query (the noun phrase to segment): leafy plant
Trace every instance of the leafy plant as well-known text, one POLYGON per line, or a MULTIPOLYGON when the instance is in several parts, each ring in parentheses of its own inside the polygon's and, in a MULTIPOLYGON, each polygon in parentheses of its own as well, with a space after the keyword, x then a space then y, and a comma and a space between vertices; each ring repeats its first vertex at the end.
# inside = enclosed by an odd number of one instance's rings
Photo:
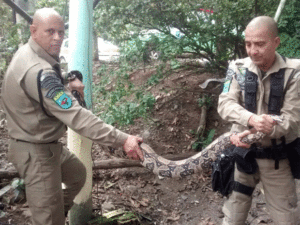
POLYGON ((207 136, 205 137, 200 137, 197 141, 193 143, 192 148, 192 149, 197 150, 201 150, 207 147, 213 140, 213 138, 215 134, 215 129, 211 129, 210 131, 209 129, 207 136))
POLYGON ((3 76, 11 60, 13 55, 16 51, 17 50, 21 40, 18 30, 22 28, 22 24, 15 25, 11 20, 12 12, 12 11, 2 0, 0 3, 0 18, 1 22, 0 33, 0 78, 3 76))
POLYGON ((141 87, 137 88, 128 80, 129 78, 127 71, 121 66, 119 70, 114 71, 110 71, 106 70, 104 74, 104 68, 100 68, 97 74, 101 74, 101 80, 99 84, 93 86, 93 100, 95 103, 94 112, 102 119, 107 123, 122 126, 132 124, 136 118, 145 117, 149 111, 153 108, 155 102, 155 98, 150 94, 145 92, 141 87), (106 90, 109 85, 112 87, 110 90, 106 90))
POLYGON ((212 97, 208 95, 204 95, 204 96, 203 98, 199 98, 198 101, 198 105, 201 107, 205 105, 206 105, 208 109, 209 108, 211 107, 213 103, 212 101, 212 97))
POLYGON ((282 12, 282 14, 279 20, 278 25, 280 32, 279 37, 280 35, 281 43, 277 50, 279 53, 287 57, 296 58, 300 58, 300 2, 296 0, 290 0, 292 1, 287 1, 287 2, 282 12))

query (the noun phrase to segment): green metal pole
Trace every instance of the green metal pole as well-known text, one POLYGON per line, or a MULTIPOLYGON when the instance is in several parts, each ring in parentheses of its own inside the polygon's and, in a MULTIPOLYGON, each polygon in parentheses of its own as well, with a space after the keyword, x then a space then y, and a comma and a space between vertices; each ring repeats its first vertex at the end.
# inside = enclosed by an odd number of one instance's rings
MULTIPOLYGON (((85 90, 84 91, 86 104, 88 109, 92 110, 92 88, 91 84, 92 78, 92 26, 93 4, 92 0, 72 0, 70 1, 69 29, 69 49, 70 59, 68 63, 68 70, 79 70, 83 75, 83 82, 85 86, 85 90)), ((86 168, 87 172, 87 180, 82 190, 76 197, 74 201, 74 205, 70 211, 69 215, 70 225, 85 225, 91 219, 92 211, 92 166, 91 151, 92 141, 89 140, 77 134, 72 130, 68 128, 68 148, 82 161, 86 168)))
POLYGON ((93 4, 92 0, 70 0, 69 31, 69 49, 70 59, 68 65, 69 70, 79 70, 83 75, 83 82, 85 86, 85 98, 86 104, 88 109, 92 109, 92 89, 91 85, 92 77, 92 20, 93 10, 92 6, 93 4))

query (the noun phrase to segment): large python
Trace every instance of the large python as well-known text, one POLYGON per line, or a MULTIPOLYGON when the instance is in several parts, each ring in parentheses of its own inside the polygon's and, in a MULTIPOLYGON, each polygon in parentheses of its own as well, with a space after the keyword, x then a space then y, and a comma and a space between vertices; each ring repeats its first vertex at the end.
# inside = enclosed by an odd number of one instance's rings
MULTIPOLYGON (((224 150, 232 145, 230 139, 231 136, 236 133, 227 132, 219 137, 199 153, 189 158, 182 160, 176 161, 172 161, 164 158, 156 154, 154 150, 148 145, 144 143, 141 144, 141 149, 145 160, 140 163, 155 174, 161 177, 171 177, 169 178, 184 177, 192 174, 204 172, 205 174, 211 170, 211 165, 224 150)), ((266 135, 261 132, 256 132, 248 135, 241 140, 243 142, 249 144, 255 143, 262 139, 266 135)), ((280 123, 282 120, 280 116, 271 115, 272 119, 280 123)))

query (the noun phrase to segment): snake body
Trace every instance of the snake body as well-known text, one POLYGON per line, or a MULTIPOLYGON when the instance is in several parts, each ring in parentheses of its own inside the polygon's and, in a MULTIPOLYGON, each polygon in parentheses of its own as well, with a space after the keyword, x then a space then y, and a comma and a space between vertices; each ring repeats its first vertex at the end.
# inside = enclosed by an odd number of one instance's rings
MULTIPOLYGON (((193 156, 183 160, 173 161, 166 159, 161 156, 157 155, 153 149, 148 145, 144 143, 141 144, 141 149, 143 153, 144 157, 144 161, 141 162, 142 165, 155 174, 161 177, 168 177, 172 178, 181 177, 185 177, 192 174, 199 173, 206 173, 210 171, 212 162, 214 162, 221 153, 222 155, 222 151, 232 145, 230 139, 231 136, 237 133, 227 132, 222 135, 215 140, 209 145, 199 153, 193 156)), ((241 139, 241 141, 248 144, 252 144, 257 142, 263 138, 265 134, 261 132, 255 132, 257 133, 247 135, 247 136, 241 139)), ((279 116, 271 116, 274 120, 278 122, 282 122, 279 116)))

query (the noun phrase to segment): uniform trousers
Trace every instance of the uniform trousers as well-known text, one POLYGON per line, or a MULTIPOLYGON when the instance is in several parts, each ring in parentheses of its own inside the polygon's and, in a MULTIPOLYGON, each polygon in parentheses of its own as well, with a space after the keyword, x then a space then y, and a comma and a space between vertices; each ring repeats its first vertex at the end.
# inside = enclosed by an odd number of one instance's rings
POLYGON ((85 183, 86 177, 86 171, 85 167, 76 156, 66 149, 61 143, 37 144, 14 140, 10 141, 8 156, 8 160, 13 163, 19 173, 20 177, 24 179, 27 201, 32 215, 33 225, 65 225, 65 216, 68 211, 73 205, 73 200, 85 183), (62 189, 62 184, 63 182, 66 188, 62 189))
MULTIPOLYGON (((275 170, 275 160, 269 159, 256 159, 258 166, 258 171, 254 174, 248 174, 241 172, 235 166, 234 176, 234 180, 251 187, 254 187, 261 181, 263 188, 267 207, 271 217, 276 225, 298 225, 297 198, 295 181, 292 175, 288 159, 279 160, 279 169, 275 170)), ((252 197, 235 191, 234 190, 224 204, 223 209, 224 214, 223 225, 244 225, 251 207, 252 197)))

